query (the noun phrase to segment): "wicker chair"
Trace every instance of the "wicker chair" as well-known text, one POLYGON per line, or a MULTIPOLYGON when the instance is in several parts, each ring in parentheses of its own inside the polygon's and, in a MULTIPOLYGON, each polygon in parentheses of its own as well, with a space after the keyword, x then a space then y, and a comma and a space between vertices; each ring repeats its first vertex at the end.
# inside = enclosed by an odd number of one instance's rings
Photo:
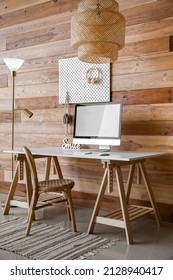
POLYGON ((74 213, 72 200, 71 195, 71 189, 72 189, 74 185, 74 181, 67 179, 55 179, 43 181, 40 181, 39 183, 38 179, 35 161, 33 156, 31 152, 27 147, 23 147, 31 175, 32 183, 32 196, 29 208, 28 217, 27 222, 28 222, 26 231, 26 235, 29 235, 32 223, 35 218, 35 210, 48 206, 53 205, 65 206, 67 208, 68 212, 69 219, 71 220, 72 224, 73 231, 76 231, 76 226, 74 213), (45 193, 47 195, 47 199, 40 199, 41 196, 44 196, 45 193), (48 199, 48 194, 50 195, 50 199, 48 199))

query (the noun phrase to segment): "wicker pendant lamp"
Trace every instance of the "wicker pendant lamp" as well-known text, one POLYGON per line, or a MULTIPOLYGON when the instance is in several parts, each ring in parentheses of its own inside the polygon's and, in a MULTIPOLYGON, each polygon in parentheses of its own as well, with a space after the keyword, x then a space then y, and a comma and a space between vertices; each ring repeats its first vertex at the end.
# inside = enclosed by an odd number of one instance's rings
POLYGON ((110 63, 118 59, 118 51, 124 46, 125 36, 125 19, 123 15, 119 13, 119 6, 117 2, 113 0, 84 0, 79 3, 78 8, 78 13, 73 16, 71 22, 71 43, 73 48, 78 51, 78 58, 82 61, 89 63, 94 63, 98 64, 103 63, 110 63))

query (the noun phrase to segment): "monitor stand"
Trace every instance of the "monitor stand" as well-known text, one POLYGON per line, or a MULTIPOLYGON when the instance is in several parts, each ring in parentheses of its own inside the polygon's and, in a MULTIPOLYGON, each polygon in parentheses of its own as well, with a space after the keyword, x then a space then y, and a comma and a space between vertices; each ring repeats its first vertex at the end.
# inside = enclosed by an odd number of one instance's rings
POLYGON ((110 146, 108 145, 100 145, 99 148, 99 152, 106 152, 110 151, 110 146))
POLYGON ((91 150, 89 147, 88 151, 93 152, 100 153, 105 152, 109 152, 110 150, 110 146, 106 145, 102 145, 100 146, 99 146, 98 150, 97 148, 95 149, 91 148, 91 150))

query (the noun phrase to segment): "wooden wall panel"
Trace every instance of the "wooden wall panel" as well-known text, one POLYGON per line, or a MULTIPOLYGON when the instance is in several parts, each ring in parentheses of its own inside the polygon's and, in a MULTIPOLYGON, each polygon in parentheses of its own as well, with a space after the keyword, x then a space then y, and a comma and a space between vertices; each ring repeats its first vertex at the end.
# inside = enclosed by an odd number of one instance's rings
POLYGON ((0 47, 0 51, 5 51, 6 49, 6 39, 2 39, 1 42, 0 47))
MULTIPOLYGON (((12 116, 12 112, 6 111, 8 112, 5 112, 1 111, 0 114, 0 127, 2 132, 4 129, 4 123, 10 122, 11 123, 12 116)), ((21 114, 16 112, 15 113, 14 120, 15 118, 15 123, 20 122, 21 122, 21 114)))
POLYGON ((0 88, 4 88, 8 86, 8 79, 7 75, 1 75, 0 78, 0 88))
POLYGON ((65 0, 55 1, 51 0, 53 1, 47 1, 44 3, 39 4, 30 6, 30 7, 20 9, 19 7, 16 11, 1 15, 1 27, 4 28, 11 26, 15 24, 25 23, 31 21, 36 20, 41 18, 42 19, 49 16, 55 15, 61 13, 59 14, 66 12, 70 10, 75 10, 77 7, 78 0, 69 1, 65 0))
POLYGON ((39 103, 37 98, 30 98, 28 102, 28 98, 16 99, 16 109, 21 109, 27 107, 27 106, 31 108, 32 109, 42 109, 42 108, 46 109, 50 109, 55 108, 57 107, 59 103, 58 102, 58 96, 50 96, 46 97, 40 97, 39 99, 39 103), (46 108, 45 106, 46 103, 46 108))
MULTIPOLYGON (((47 44, 39 45, 34 46, 25 48, 20 48, 20 55, 24 60, 28 61, 27 64, 31 64, 31 70, 32 68, 32 63, 36 62, 35 60, 39 59, 39 61, 43 58, 56 57, 63 58, 61 57, 75 56, 75 54, 72 49, 70 45, 70 41, 69 39, 61 41, 48 43, 47 44)), ((0 53, 0 59, 1 59, 6 56, 13 57, 18 57, 18 50, 14 49, 16 50, 12 50, 0 53)), ((23 65, 23 70, 27 68, 28 69, 27 65, 23 65)), ((20 68, 19 73, 22 72, 20 68)), ((6 67, 5 69, 6 73, 7 73, 6 67)))
POLYGON ((58 97, 58 87, 57 82, 53 83, 52 81, 51 84, 51 88, 49 83, 45 83, 32 85, 26 85, 20 86, 16 88, 16 97, 17 99, 30 98, 37 98, 41 97, 50 96, 58 97))
POLYGON ((4 100, 0 102, 0 111, 9 110, 11 110, 12 106, 12 102, 9 98, 9 100, 4 100))
MULTIPOLYGON (((16 87, 18 85, 34 84, 49 83, 53 83, 58 81, 58 69, 45 69, 47 70, 36 71, 32 71, 24 73, 21 72, 17 74, 15 82, 16 87)), ((9 78, 9 86, 11 86, 12 80, 10 75, 9 78)))
POLYGON ((125 0, 121 0, 116 2, 120 3, 119 4, 120 10, 125 10, 123 9, 131 8, 139 6, 139 7, 143 4, 145 3, 146 4, 154 2, 156 2, 156 0, 144 0, 146 1, 142 0, 137 0, 129 1, 125 0))
POLYGON ((166 136, 164 135, 172 136, 173 134, 173 132, 172 121, 136 121, 130 122, 132 121, 127 121, 122 123, 122 134, 125 135, 159 135, 166 136))
POLYGON ((135 90, 131 90, 115 91, 112 92, 112 101, 117 102, 121 100, 122 100, 123 104, 126 105, 149 104, 170 103, 172 103, 173 101, 173 87, 167 87, 163 88, 151 88, 135 90))
POLYGON ((122 139, 121 149, 128 150, 136 150, 161 151, 171 153, 173 149, 173 137, 171 136, 153 136, 135 135, 124 135, 123 134, 122 139))
POLYGON ((18 1, 11 0, 7 0, 5 1, 1 1, 0 4, 0 12, 1 12, 0 14, 3 14, 18 10, 19 9, 21 9, 29 7, 34 5, 39 4, 46 2, 48 2, 48 0, 16 0, 18 1))
POLYGON ((129 26, 133 25, 150 21, 154 21, 156 20, 158 21, 163 19, 166 18, 172 17, 173 11, 173 9, 172 0, 159 0, 161 1, 157 1, 149 3, 145 3, 145 0, 140 6, 136 6, 128 9, 124 9, 123 12, 124 15, 126 19, 126 24, 129 26))
POLYGON ((147 40, 158 39, 164 37, 171 36, 172 34, 173 19, 172 17, 168 17, 166 18, 159 20, 161 21, 154 20, 147 22, 133 25, 129 26, 127 24, 126 29, 126 36, 125 40, 126 44, 135 42, 136 43, 147 40))
MULTIPOLYGON (((11 162, 10 155, 5 155, 2 151, 11 147, 11 89, 12 82, 10 73, 3 61, 3 57, 16 57, 23 58, 25 62, 17 73, 15 97, 15 147, 26 145, 31 147, 60 146, 65 135, 65 128, 62 122, 64 111, 64 106, 60 105, 58 101, 59 76, 58 62, 60 58, 72 57, 76 56, 76 52, 70 46, 70 20, 77 8, 78 0, 71 1, 63 0, 56 1, 52 0, 5 0, 0 2, 0 38, 1 42, 0 51, 0 181, 6 181, 11 180, 11 162), (35 114, 29 120, 22 112, 26 106, 35 114)), ((173 5, 172 0, 134 0, 130 1, 119 0, 120 8, 126 19, 126 45, 119 53, 119 59, 111 65, 111 101, 123 101, 122 136, 121 146, 112 149, 133 150, 166 151, 167 155, 161 158, 147 160, 146 165, 158 203, 173 205, 173 199, 173 79, 173 53, 170 49, 170 36, 173 36, 173 5)), ((103 171, 102 167, 98 161, 93 162, 87 160, 61 159, 62 168, 65 176, 75 179, 75 190, 83 193, 84 199, 87 194, 97 193, 103 171)), ((144 200, 148 199, 143 185, 140 187, 135 184, 132 198, 144 200)), ((43 178, 45 164, 42 161, 38 162, 39 176, 43 178)), ((128 172, 126 166, 123 170, 124 179, 126 183, 128 172)), ((69 126, 70 137, 72 136, 73 124, 69 126)), ((74 106, 71 104, 71 113, 74 114, 74 106)), ((115 193, 117 193, 115 181, 115 193)), ((5 190, 8 185, 4 184, 5 190)))
MULTIPOLYGON (((172 70, 173 58, 171 51, 170 53, 153 54, 143 55, 141 54, 140 56, 124 58, 118 60, 116 64, 112 66, 112 69, 113 75, 117 76, 121 75, 125 76, 127 74, 142 74, 149 73, 153 74, 153 72, 155 72, 164 71, 165 77, 168 71, 166 70, 172 70)), ((167 52, 169 48, 167 45, 167 52)), ((169 43, 166 44, 169 45, 169 43)))
POLYGON ((130 105, 124 106, 123 113, 123 119, 126 120, 134 121, 139 120, 143 121, 148 120, 146 121, 159 120, 168 120, 166 121, 172 120, 173 116, 172 112, 173 108, 173 104, 172 103, 170 104, 149 104, 135 105, 137 106, 130 105))
POLYGON ((173 70, 168 70, 164 71, 161 71, 137 73, 113 76, 112 79, 112 91, 134 89, 132 90, 141 89, 153 88, 166 87, 171 87, 173 83, 173 70))
MULTIPOLYGON (((169 43, 169 37, 162 37, 153 39, 146 40, 145 41, 143 37, 143 40, 135 42, 126 42, 125 47, 119 52, 120 54, 123 58, 126 56, 134 56, 138 61, 142 61, 143 60, 139 58, 143 55, 141 54, 154 54, 157 52, 161 53, 164 52, 168 51, 169 43)), ((119 59, 116 64, 120 63, 123 61, 119 59)), ((148 57, 148 56, 142 59, 145 61, 148 57)), ((129 62, 131 59, 132 58, 129 58, 129 62)), ((115 66, 114 63, 113 66, 115 66)))
POLYGON ((8 37, 6 41, 6 46, 7 50, 17 49, 30 46, 43 44, 49 42, 57 41, 66 39, 70 38, 70 22, 66 23, 63 23, 58 25, 50 26, 49 28, 45 28, 43 29, 25 33, 25 34, 16 35, 15 37, 13 36, 8 37))

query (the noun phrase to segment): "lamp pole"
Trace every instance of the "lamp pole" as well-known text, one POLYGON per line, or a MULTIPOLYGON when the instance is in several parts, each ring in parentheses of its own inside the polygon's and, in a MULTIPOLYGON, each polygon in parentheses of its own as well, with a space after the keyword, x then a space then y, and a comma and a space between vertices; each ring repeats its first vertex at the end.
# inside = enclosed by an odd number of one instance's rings
MULTIPOLYGON (((21 67, 24 62, 25 61, 21 59, 11 58, 5 58, 3 59, 5 63, 11 72, 12 80, 12 122, 11 141, 11 148, 13 151, 14 147, 14 106, 15 88, 15 83, 16 71, 21 67)), ((12 152, 12 160, 11 164, 12 170, 12 177, 13 179, 14 169, 14 156, 12 152)))
MULTIPOLYGON (((12 81, 12 135, 11 148, 13 151, 14 147, 14 103, 15 87, 15 83, 16 71, 11 71, 12 81)), ((12 162, 11 161, 12 168, 12 177, 13 179, 14 171, 14 154, 12 154, 12 160, 11 158, 12 162)))

